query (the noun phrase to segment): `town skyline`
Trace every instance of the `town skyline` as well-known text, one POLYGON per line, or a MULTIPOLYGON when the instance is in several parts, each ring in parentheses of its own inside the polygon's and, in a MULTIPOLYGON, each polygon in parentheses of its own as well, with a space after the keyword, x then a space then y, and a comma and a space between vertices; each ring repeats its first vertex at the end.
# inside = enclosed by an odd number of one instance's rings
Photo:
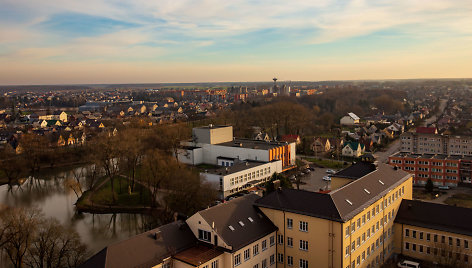
POLYGON ((124 3, 105 1, 79 3, 49 0, 36 3, 29 1, 5 1, 0 20, 0 58, 4 63, 0 68, 0 85, 39 84, 151 83, 171 82, 262 81, 275 75, 282 80, 340 80, 436 78, 472 77, 472 53, 469 49, 471 41, 471 5, 464 1, 385 1, 374 3, 363 1, 353 1, 342 3, 335 1, 298 1, 289 6, 284 2, 257 3, 242 1, 223 3, 216 1, 190 1, 149 3, 136 1, 124 3))

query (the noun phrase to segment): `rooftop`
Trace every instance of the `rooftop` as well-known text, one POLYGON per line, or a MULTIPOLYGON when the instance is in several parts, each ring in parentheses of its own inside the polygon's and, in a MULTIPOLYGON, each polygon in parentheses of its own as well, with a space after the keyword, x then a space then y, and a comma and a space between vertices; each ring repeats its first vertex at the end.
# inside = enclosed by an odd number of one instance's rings
POLYGON ((79 267, 111 267, 115 268, 136 267, 140 266, 147 267, 152 267, 162 262, 162 260, 171 256, 170 248, 174 253, 181 251, 195 245, 197 241, 194 235, 186 223, 181 221, 177 221, 146 232, 116 243, 110 245, 99 252, 85 262, 79 267))
POLYGON ((235 163, 233 166, 223 167, 217 169, 211 170, 207 170, 205 173, 213 174, 218 175, 229 175, 245 170, 262 165, 267 164, 266 162, 248 161, 243 161, 245 162, 235 163))
POLYGON ((385 164, 379 164, 377 169, 338 189, 327 194, 291 189, 284 189, 273 192, 256 201, 257 206, 292 212, 315 217, 333 220, 334 221, 345 222, 351 219, 361 211, 379 199, 393 188, 402 183, 412 176, 404 171, 385 164))
POLYGON ((237 250, 277 230, 277 227, 264 215, 257 208, 253 206, 255 201, 260 197, 255 194, 249 194, 218 205, 198 212, 201 216, 208 224, 213 225, 216 232, 227 245, 231 246, 233 251, 237 250))
POLYGON ((468 156, 455 155, 437 154, 429 154, 423 153, 425 154, 419 154, 404 152, 398 152, 396 153, 391 155, 390 157, 410 158, 419 159, 430 159, 435 160, 433 159, 442 160, 459 160, 463 159, 466 160, 471 158, 468 156))
POLYGON ((375 164, 371 163, 365 162, 360 161, 355 164, 348 167, 332 175, 332 177, 346 178, 353 179, 358 179, 374 171, 375 171, 376 167, 375 164))
POLYGON ((234 138, 234 140, 233 141, 225 142, 217 144, 216 145, 232 147, 239 147, 251 149, 269 150, 270 149, 286 145, 287 144, 286 142, 270 141, 253 140, 240 138, 234 138))
POLYGON ((407 200, 403 199, 394 222, 404 224, 406 224, 421 227, 430 228, 438 230, 472 236, 472 209, 433 203, 416 200, 407 200))
POLYGON ((199 244, 192 247, 182 251, 172 256, 176 259, 194 266, 198 266, 203 263, 207 262, 220 255, 224 253, 220 248, 208 246, 203 244, 199 244))

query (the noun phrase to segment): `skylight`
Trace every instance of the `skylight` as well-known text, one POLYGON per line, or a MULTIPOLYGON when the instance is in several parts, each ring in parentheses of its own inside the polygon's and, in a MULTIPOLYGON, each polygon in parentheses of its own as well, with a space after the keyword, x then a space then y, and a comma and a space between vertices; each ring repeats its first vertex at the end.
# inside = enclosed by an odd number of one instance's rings
POLYGON ((346 199, 346 202, 352 206, 353 204, 350 200, 346 199))
POLYGON ((239 224, 242 226, 244 226, 244 223, 241 221, 239 221, 239 224))
POLYGON ((381 183, 383 186, 384 184, 384 182, 380 180, 378 180, 380 184, 381 183))
POLYGON ((364 191, 368 194, 370 194, 370 190, 369 192, 368 190, 364 188, 364 191))
POLYGON ((234 231, 235 230, 233 226, 229 225, 228 228, 232 231, 234 231))
POLYGON ((254 222, 254 220, 250 217, 248 217, 248 219, 250 222, 254 222))

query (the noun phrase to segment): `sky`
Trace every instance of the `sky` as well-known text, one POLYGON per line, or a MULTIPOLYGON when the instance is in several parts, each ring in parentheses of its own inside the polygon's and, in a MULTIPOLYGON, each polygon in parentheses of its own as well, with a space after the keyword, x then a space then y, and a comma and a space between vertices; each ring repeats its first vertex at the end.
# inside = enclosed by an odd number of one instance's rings
POLYGON ((229 0, 0 0, 0 85, 25 84, 137 83, 177 82, 254 81, 270 81, 275 75, 279 80, 306 81, 376 79, 441 78, 472 78, 472 0, 229 0))

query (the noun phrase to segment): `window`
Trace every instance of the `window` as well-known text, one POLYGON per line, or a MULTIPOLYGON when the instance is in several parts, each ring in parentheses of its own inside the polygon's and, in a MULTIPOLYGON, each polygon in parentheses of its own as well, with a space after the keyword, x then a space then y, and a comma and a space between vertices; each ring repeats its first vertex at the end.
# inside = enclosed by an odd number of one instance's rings
POLYGON ((359 219, 361 218, 357 219, 357 228, 360 228, 361 224, 361 219, 359 219))
POLYGON ((277 256, 277 262, 279 263, 283 263, 284 261, 284 255, 282 253, 278 253, 277 256))
POLYGON ((434 237, 434 242, 438 242, 438 235, 435 234, 434 237))
POLYGON ((275 262, 275 256, 273 253, 270 257, 270 265, 273 265, 275 262))
POLYGON ((366 219, 366 215, 363 215, 362 218, 362 224, 365 224, 366 219))
POLYGON ((442 236, 441 239, 441 243, 445 243, 445 236, 442 236))
POLYGON ((279 234, 278 237, 277 241, 278 239, 278 244, 283 244, 284 243, 284 239, 283 235, 279 234))
POLYGON ((345 233, 346 237, 349 236, 350 232, 350 226, 347 226, 345 229, 345 233))
POLYGON ((307 251, 308 249, 308 241, 302 240, 300 240, 300 250, 302 250, 307 251))
POLYGON ((270 244, 272 247, 275 243, 275 239, 274 236, 271 236, 270 239, 270 244))
POLYGON ((365 259, 365 252, 366 251, 362 252, 362 261, 366 260, 365 259))
POLYGON ((412 232, 412 237, 415 238, 416 238, 416 233, 417 233, 414 229, 412 232))
POLYGON ((300 259, 299 264, 299 268, 308 268, 308 261, 303 259, 300 259))
POLYGON ((267 259, 263 259, 265 260, 262 260, 262 266, 261 264, 262 268, 267 268, 267 259))
POLYGON ((357 246, 359 247, 361 242, 360 241, 360 237, 358 237, 357 240, 357 246))
POLYGON ((453 241, 452 237, 449 237, 448 240, 449 243, 448 243, 451 247, 453 245, 453 241))
POLYGON ((357 259, 356 263, 358 264, 356 265, 360 265, 360 256, 358 256, 357 259))
POLYGON ((204 241, 211 242, 211 234, 210 232, 199 229, 198 228, 198 233, 199 239, 204 241))
POLYGON ((345 251, 345 256, 348 256, 350 252, 350 246, 348 246, 350 245, 346 246, 345 251))
POLYGON ((460 240, 460 239, 457 238, 456 241, 456 246, 459 247, 460 247, 460 243, 461 245, 460 240))
POLYGON ((211 268, 218 268, 219 266, 219 260, 216 260, 211 263, 211 268))
POLYGON ((416 244, 412 244, 412 250, 415 251, 416 251, 416 244))
POLYGON ((409 244, 407 241, 405 244, 405 250, 409 250, 410 246, 409 248, 409 244))
POLYGON ((351 228, 351 233, 355 232, 355 223, 352 223, 351 228))
POLYGON ((246 261, 250 259, 250 249, 246 249, 244 252, 244 260, 246 261))
POLYGON ((293 247, 293 238, 289 237, 287 237, 287 246, 289 247, 293 247))
POLYGON ((241 254, 237 254, 235 257, 234 262, 235 262, 235 266, 237 266, 241 264, 241 254))
POLYGON ((469 247, 469 245, 468 240, 464 240, 464 248, 468 249, 469 247))
POLYGON ((267 248, 267 242, 268 241, 264 240, 262 242, 262 251, 265 251, 267 248))
POLYGON ((252 267, 255 268, 259 268, 259 264, 256 264, 252 267))
POLYGON ((257 244, 258 245, 254 245, 253 248, 253 256, 255 256, 259 254, 259 245, 257 244))
POLYGON ((370 211, 368 211, 367 214, 367 221, 371 220, 370 219, 370 211))
POLYGON ((287 256, 287 265, 289 266, 293 266, 293 257, 291 256, 287 256))
POLYGON ((364 232, 362 235, 362 243, 364 243, 366 239, 366 235, 364 232))
POLYGON ((405 229, 405 237, 409 237, 409 229, 405 229))
POLYGON ((430 233, 427 233, 426 236, 426 240, 429 241, 430 241, 431 237, 430 233))
POLYGON ((293 227, 293 219, 287 218, 287 227, 288 229, 292 229, 293 227))
POLYGON ((304 232, 308 232, 308 223, 303 221, 300 221, 299 226, 299 230, 304 232))

